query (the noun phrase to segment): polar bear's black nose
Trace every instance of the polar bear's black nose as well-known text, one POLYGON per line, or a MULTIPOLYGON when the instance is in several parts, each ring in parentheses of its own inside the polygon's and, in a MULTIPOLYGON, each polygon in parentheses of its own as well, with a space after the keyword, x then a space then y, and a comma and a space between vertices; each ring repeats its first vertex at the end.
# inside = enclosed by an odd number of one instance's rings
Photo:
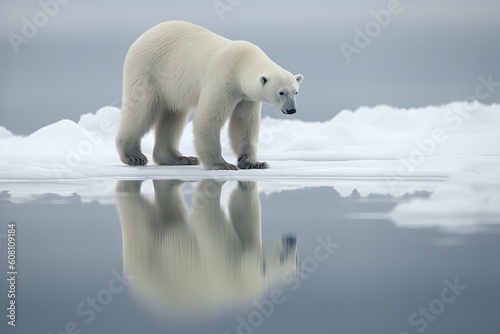
POLYGON ((296 113, 296 109, 290 109, 286 110, 287 114, 292 115, 290 114, 295 114, 296 113))

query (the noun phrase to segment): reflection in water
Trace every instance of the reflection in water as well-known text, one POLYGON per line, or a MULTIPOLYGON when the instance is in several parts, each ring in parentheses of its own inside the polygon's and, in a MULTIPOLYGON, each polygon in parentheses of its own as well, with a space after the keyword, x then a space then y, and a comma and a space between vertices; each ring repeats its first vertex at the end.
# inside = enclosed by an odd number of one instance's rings
POLYGON ((187 206, 181 193, 182 181, 158 180, 153 182, 155 196, 153 202, 141 194, 141 181, 119 181, 116 187, 116 198, 122 226, 124 267, 134 289, 141 299, 157 307, 178 311, 198 312, 218 306, 227 306, 233 303, 248 303, 259 297, 268 285, 279 283, 285 272, 296 270, 299 262, 295 235, 285 236, 270 249, 262 249, 260 204, 256 182, 238 182, 238 187, 232 192, 229 202, 229 217, 224 211, 220 203, 223 181, 205 180, 198 182, 194 195, 191 222, 187 206))

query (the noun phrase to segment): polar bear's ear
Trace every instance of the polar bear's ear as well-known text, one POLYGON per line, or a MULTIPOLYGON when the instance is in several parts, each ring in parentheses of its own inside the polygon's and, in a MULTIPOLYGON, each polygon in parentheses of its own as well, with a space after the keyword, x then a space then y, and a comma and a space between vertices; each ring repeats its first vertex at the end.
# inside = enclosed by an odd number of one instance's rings
POLYGON ((260 82, 263 87, 268 81, 269 79, 267 76, 263 75, 261 75, 260 78, 260 82))
POLYGON ((303 76, 302 74, 298 74, 296 75, 295 76, 295 77, 297 81, 298 84, 300 85, 303 80, 303 76))

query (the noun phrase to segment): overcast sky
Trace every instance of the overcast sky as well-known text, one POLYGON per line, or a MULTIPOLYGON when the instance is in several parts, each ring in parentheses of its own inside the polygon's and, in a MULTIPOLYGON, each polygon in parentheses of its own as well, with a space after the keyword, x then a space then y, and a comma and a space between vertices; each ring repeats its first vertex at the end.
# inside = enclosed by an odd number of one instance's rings
MULTIPOLYGON (((65 118, 77 121, 81 114, 94 112, 104 105, 120 105, 122 65, 128 47, 140 34, 160 22, 176 19, 191 21, 232 39, 244 39, 259 45, 270 57, 286 69, 305 76, 298 99, 298 113, 291 117, 311 121, 323 121, 331 118, 341 110, 383 104, 405 107, 417 107, 465 99, 475 93, 480 76, 500 82, 500 0, 401 0, 399 6, 394 7, 394 0, 338 1, 231 1, 225 12, 217 12, 213 3, 228 4, 227 0, 180 1, 150 0, 130 2, 123 1, 71 0, 58 8, 44 6, 55 12, 52 16, 44 14, 43 6, 36 0, 3 0, 0 4, 0 124, 17 134, 28 134, 43 126, 65 118), (393 8, 395 13, 381 25, 376 23, 373 13, 393 8), (372 33, 361 47, 355 40, 358 30, 372 33), (22 34, 31 22, 39 25, 29 37, 22 34), (353 47, 348 61, 340 45, 353 47), (12 42, 13 36, 25 38, 15 49, 12 42)), ((500 102, 500 86, 493 91, 483 102, 500 102)), ((267 106, 263 114, 275 117, 286 117, 267 106)), ((41 0, 42 4, 53 0, 41 0)))

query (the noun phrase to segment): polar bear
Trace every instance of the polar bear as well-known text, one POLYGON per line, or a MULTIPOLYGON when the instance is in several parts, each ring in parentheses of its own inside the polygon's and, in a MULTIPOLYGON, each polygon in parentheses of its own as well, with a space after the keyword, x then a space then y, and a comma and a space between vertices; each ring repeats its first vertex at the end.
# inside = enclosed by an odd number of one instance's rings
POLYGON ((129 165, 147 165, 147 158, 141 151, 141 139, 151 128, 155 127, 155 142, 152 159, 159 165, 197 165, 200 161, 206 169, 268 169, 268 163, 257 161, 257 145, 260 123, 261 104, 266 103, 276 106, 285 114, 294 114, 296 110, 295 96, 303 79, 301 74, 294 75, 273 62, 258 46, 245 41, 232 41, 199 26, 181 21, 169 21, 158 25, 143 34, 132 44, 125 58, 123 81, 123 99, 121 119, 116 139, 116 145, 122 162, 129 165), (198 157, 183 156, 179 151, 179 141, 192 108, 196 108, 193 122, 195 147, 198 157), (221 155, 220 131, 229 118, 229 140, 238 160, 236 165, 226 162, 221 155))
POLYGON ((300 274, 301 266, 297 249, 297 241, 294 235, 286 234, 272 247, 263 247, 261 232, 261 208, 256 182, 240 182, 231 194, 228 204, 228 215, 223 209, 220 192, 225 181, 205 180, 199 181, 194 192, 191 217, 182 193, 183 182, 176 180, 154 180, 154 201, 141 193, 141 181, 118 181, 116 188, 116 198, 122 229, 124 270, 131 281, 131 287, 139 299, 176 313, 205 312, 209 309, 224 307, 234 303, 247 304, 257 298, 271 286, 282 283, 283 275, 300 274))

